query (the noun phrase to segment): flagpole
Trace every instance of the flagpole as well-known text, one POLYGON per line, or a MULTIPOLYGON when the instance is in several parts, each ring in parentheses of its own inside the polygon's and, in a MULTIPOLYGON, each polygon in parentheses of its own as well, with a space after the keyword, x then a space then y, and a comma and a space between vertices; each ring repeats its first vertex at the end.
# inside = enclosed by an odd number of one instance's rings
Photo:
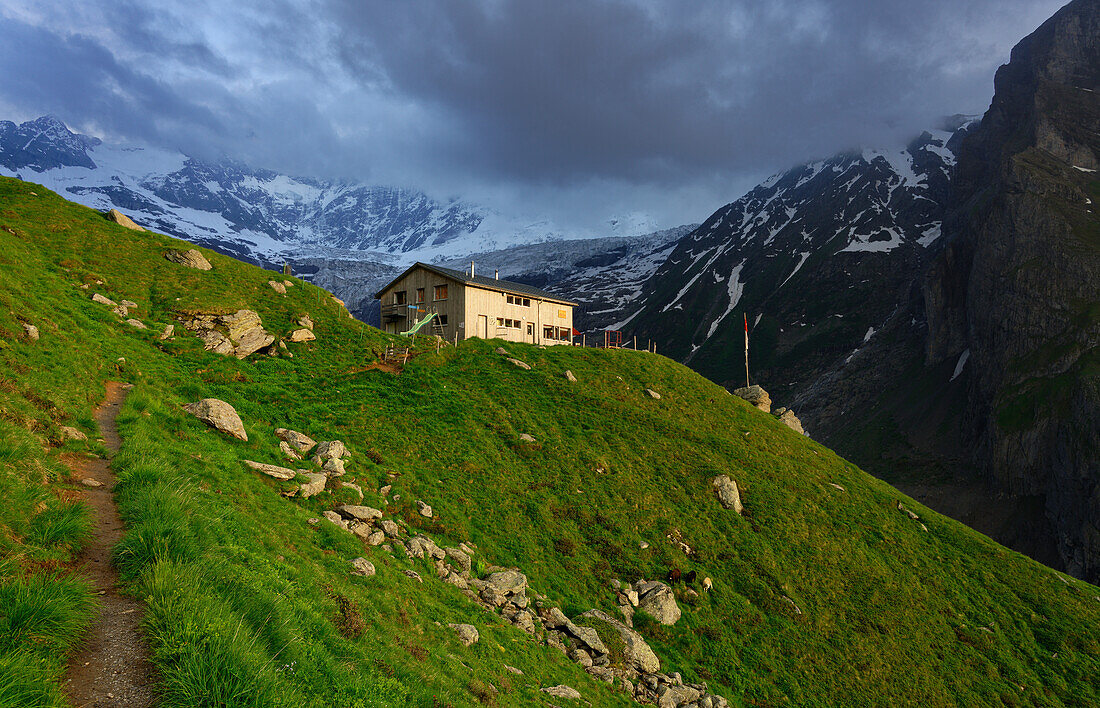
POLYGON ((747 313, 744 313, 745 341, 745 360, 746 382, 746 388, 750 386, 749 379, 749 364, 748 360, 749 350, 749 333, 747 319, 747 313))

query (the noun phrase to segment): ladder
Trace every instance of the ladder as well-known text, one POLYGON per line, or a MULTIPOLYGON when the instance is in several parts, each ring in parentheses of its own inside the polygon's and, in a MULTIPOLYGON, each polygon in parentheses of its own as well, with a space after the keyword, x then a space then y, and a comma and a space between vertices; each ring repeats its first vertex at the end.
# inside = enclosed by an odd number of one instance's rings
POLYGON ((446 335, 444 325, 441 324, 439 315, 433 308, 433 312, 436 316, 432 318, 431 328, 432 334, 439 337, 441 339, 446 340, 446 335))

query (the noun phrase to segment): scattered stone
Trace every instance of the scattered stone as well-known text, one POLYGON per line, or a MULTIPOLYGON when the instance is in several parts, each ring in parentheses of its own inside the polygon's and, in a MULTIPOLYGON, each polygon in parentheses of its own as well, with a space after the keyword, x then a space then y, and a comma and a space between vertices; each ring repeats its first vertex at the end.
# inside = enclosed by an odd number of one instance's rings
POLYGON ((120 318, 128 318, 129 314, 128 308, 121 305, 117 305, 111 312, 120 318))
POLYGON ((779 420, 793 430, 801 435, 805 435, 805 432, 800 421, 791 409, 781 408, 775 412, 779 420))
POLYGON ((531 367, 527 364, 517 359, 509 357, 506 360, 515 366, 524 370, 531 370, 531 367))
POLYGON ((133 301, 124 299, 119 302, 119 305, 130 309, 134 309, 138 308, 138 304, 133 301))
POLYGON ((510 357, 511 355, 507 350, 502 347, 497 347, 495 351, 498 354, 506 357, 510 357))
POLYGON ((519 440, 522 442, 531 443, 535 443, 536 439, 532 435, 524 433, 519 436, 519 440))
POLYGON ((299 343, 313 341, 317 338, 312 331, 308 329, 302 328, 293 331, 289 337, 289 341, 293 343, 299 343))
POLYGON ((565 627, 567 632, 579 641, 581 645, 590 648, 595 656, 608 654, 608 650, 602 641, 598 633, 594 628, 569 622, 565 627))
POLYGON ((69 440, 84 441, 88 439, 86 434, 76 428, 69 426, 61 426, 60 431, 65 439, 69 440))
POLYGON ((248 440, 242 421, 233 407, 227 403, 218 399, 208 398, 184 406, 184 409, 210 426, 237 439, 244 441, 248 440))
POLYGON ((290 288, 294 286, 294 283, 288 280, 283 280, 282 283, 285 287, 290 288))
POLYGON ((286 459, 294 461, 301 460, 302 456, 296 451, 285 441, 280 441, 280 451, 286 459))
POLYGON ((125 320, 127 324, 138 329, 147 329, 147 327, 144 323, 139 320, 133 318, 125 320))
POLYGON ((560 698, 574 700, 580 700, 582 697, 578 691, 566 685, 558 685, 539 689, 543 692, 555 697, 560 698))
POLYGON ((468 554, 460 548, 449 547, 444 549, 447 559, 451 561, 458 567, 461 572, 468 573, 472 571, 472 560, 468 554))
POLYGON ((177 251, 173 250, 165 253, 164 257, 171 262, 188 267, 204 271, 212 270, 212 266, 202 253, 196 249, 190 249, 186 251, 177 251))
POLYGON ((279 294, 286 295, 286 287, 281 283, 273 280, 269 280, 268 284, 273 290, 279 294))
POLYGON ((739 491, 736 483, 727 475, 719 475, 712 480, 712 484, 716 491, 719 500, 723 508, 733 510, 736 514, 741 514, 743 510, 743 505, 740 499, 739 491))
POLYGON ((346 472, 343 460, 338 458, 325 459, 322 465, 322 470, 332 476, 343 476, 346 472))
POLYGON ((348 523, 340 515, 333 511, 325 511, 322 515, 336 526, 344 530, 349 530, 348 523))
POLYGON ((664 625, 673 625, 681 618, 681 611, 676 602, 674 594, 669 586, 659 581, 640 581, 634 585, 639 597, 639 608, 664 625))
POLYGON ((591 656, 587 652, 580 648, 576 648, 568 654, 569 658, 575 662, 586 668, 593 665, 591 656))
POLYGON ((374 519, 378 519, 382 517, 382 512, 377 509, 361 505, 341 505, 336 508, 336 511, 345 517, 362 521, 370 521, 374 519))
POLYGON ((174 324, 170 324, 165 327, 164 331, 158 336, 159 341, 164 341, 172 337, 174 333, 174 324))
POLYGON ((403 570, 402 573, 407 576, 415 580, 419 583, 423 583, 423 579, 421 577, 417 572, 410 570, 403 570))
POLYGON ((327 479, 326 475, 317 473, 304 473, 311 480, 307 483, 299 486, 299 494, 304 498, 308 498, 317 494, 325 489, 327 479))
POLYGON ((747 401, 752 405, 761 410, 767 413, 771 411, 771 400, 769 395, 759 384, 747 387, 742 387, 734 390, 733 394, 747 401))
POLYGON ((385 536, 383 532, 379 530, 373 530, 366 538, 366 542, 372 546, 379 546, 384 542, 385 536))
POLYGON ((102 487, 103 483, 99 481, 92 478, 86 478, 81 480, 81 484, 86 487, 95 488, 102 487))
POLYGON ((419 514, 424 517, 428 518, 432 518, 433 514, 432 507, 421 500, 416 500, 417 509, 419 514))
POLYGON ((364 496, 362 489, 359 485, 349 482, 344 482, 340 482, 340 487, 346 489, 351 489, 355 491, 362 500, 364 496))
MULTIPOLYGON (((314 324, 312 320, 308 314, 299 318, 297 322, 300 326, 310 330, 314 330, 314 324)), ((289 283, 286 284, 289 286, 289 283)))
POLYGON ((657 392, 651 389, 645 389, 645 393, 655 400, 661 400, 661 395, 657 392))
POLYGON ((392 485, 387 484, 383 486, 379 489, 379 495, 384 498, 387 497, 392 489, 392 485))
POLYGON ((255 352, 273 343, 275 338, 263 328, 261 318, 254 311, 242 309, 231 315, 221 316, 221 321, 227 327, 229 339, 235 344, 234 354, 238 359, 242 359, 255 352))
POLYGON ((23 323, 24 337, 30 341, 38 341, 40 337, 39 331, 37 327, 31 324, 23 323))
POLYGON ((351 565, 353 566, 352 575, 367 577, 374 576, 376 572, 374 565, 369 561, 361 557, 359 557, 352 560, 351 565))
POLYGON ((643 541, 639 543, 639 547, 641 550, 645 550, 649 548, 649 546, 648 542, 643 541))
POLYGON ((564 375, 565 379, 570 382, 577 382, 577 377, 569 370, 565 370, 564 375))
POLYGON ((624 647, 624 661, 631 665, 643 674, 651 674, 660 671, 660 661, 651 648, 640 634, 614 618, 599 610, 593 609, 583 614, 582 617, 591 617, 602 621, 613 627, 619 635, 624 647))
POLYGON ((447 625, 455 631, 459 639, 464 646, 471 646, 479 641, 479 634, 477 629, 473 625, 467 624, 461 624, 451 623, 447 625))
POLYGON ((898 500, 896 504, 897 509, 906 515, 911 519, 915 521, 919 520, 921 518, 914 512, 913 512, 901 504, 898 500))
POLYGON ((517 570, 512 569, 491 573, 486 579, 487 582, 502 592, 509 594, 518 594, 524 592, 527 587, 527 579, 525 575, 517 570))
POLYGON ((112 208, 107 212, 107 219, 119 225, 131 230, 144 232, 146 230, 137 224, 131 219, 116 209, 112 208))
POLYGON ((340 440, 334 441, 324 441, 317 444, 316 455, 323 460, 328 459, 337 459, 351 456, 344 445, 340 440))
POLYGON ((279 480, 290 480, 297 476, 298 472, 294 470, 269 464, 248 460, 242 460, 243 464, 252 469, 279 480))
POLYGON ((304 454, 308 452, 318 444, 311 438, 303 434, 296 431, 283 428, 279 428, 274 431, 277 437, 299 452, 304 454))
POLYGON ((830 486, 840 491, 846 491, 844 487, 838 484, 832 483, 830 481, 829 486, 830 486))
POLYGON ((115 307, 118 305, 115 302, 98 293, 94 293, 91 299, 94 302, 105 305, 111 307, 115 307))
POLYGON ((517 668, 509 665, 504 665, 505 670, 515 675, 524 675, 524 672, 517 668))
POLYGON ((400 533, 401 529, 394 521, 387 519, 379 521, 379 525, 387 537, 392 538, 396 538, 400 533))

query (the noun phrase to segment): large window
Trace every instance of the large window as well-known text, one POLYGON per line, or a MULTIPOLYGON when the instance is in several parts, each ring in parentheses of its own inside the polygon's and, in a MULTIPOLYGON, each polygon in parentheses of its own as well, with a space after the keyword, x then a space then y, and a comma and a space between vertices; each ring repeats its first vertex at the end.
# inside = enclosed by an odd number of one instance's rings
POLYGON ((406 291, 396 291, 394 294, 394 303, 398 305, 402 305, 406 304, 406 291))
POLYGON ((530 307, 531 303, 530 298, 524 298, 517 296, 508 294, 506 298, 508 304, 516 305, 526 307, 530 307))
POLYGON ((425 302, 425 288, 416 288, 416 296, 415 302, 418 304, 425 302))
POLYGON ((448 297, 448 288, 447 284, 442 284, 438 285, 435 285, 433 295, 435 301, 446 300, 448 297))

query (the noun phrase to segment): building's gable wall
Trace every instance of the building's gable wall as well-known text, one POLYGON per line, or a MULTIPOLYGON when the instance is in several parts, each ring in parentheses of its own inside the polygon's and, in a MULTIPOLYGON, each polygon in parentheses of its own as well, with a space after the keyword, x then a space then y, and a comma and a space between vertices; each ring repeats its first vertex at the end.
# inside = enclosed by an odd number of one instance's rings
POLYGON ((422 268, 415 268, 383 292, 381 300, 381 322, 383 331, 397 333, 407 330, 433 310, 448 319, 444 326, 445 338, 452 341, 457 331, 460 339, 464 337, 461 326, 465 311, 465 289, 462 283, 453 279, 422 268), (407 315, 407 318, 389 321, 386 314, 394 309, 397 292, 405 291, 406 305, 403 309, 407 315), (435 289, 438 285, 447 285, 447 297, 444 301, 434 299, 435 289), (424 302, 419 304, 415 300, 418 288, 424 288, 424 302), (407 305, 418 305, 414 310, 407 305))

